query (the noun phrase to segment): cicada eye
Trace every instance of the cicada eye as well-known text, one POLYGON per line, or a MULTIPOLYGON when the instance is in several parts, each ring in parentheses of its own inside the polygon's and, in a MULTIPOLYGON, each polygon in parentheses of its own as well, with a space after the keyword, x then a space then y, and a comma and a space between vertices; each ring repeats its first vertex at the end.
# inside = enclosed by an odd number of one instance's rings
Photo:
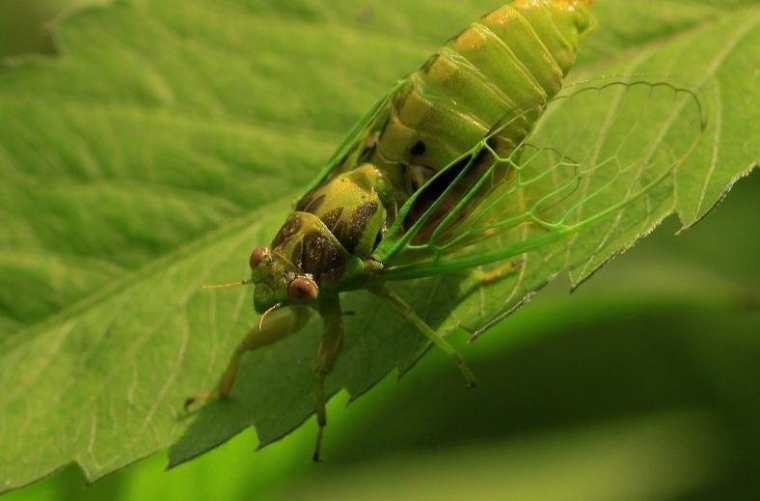
POLYGON ((252 270, 256 268, 260 263, 271 258, 271 253, 268 247, 257 247, 252 253, 249 260, 249 263, 252 270))
POLYGON ((299 303, 303 303, 315 301, 318 297, 319 293, 319 286, 311 279, 304 276, 300 276, 291 281, 288 287, 288 296, 291 301, 299 303))

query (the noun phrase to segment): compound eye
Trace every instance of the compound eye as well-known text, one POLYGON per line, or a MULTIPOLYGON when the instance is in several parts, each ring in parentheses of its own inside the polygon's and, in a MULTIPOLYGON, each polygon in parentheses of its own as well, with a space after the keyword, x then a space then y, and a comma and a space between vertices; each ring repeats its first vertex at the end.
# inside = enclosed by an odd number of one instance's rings
POLYGON ((299 303, 305 303, 314 301, 318 298, 319 292, 319 287, 313 280, 304 276, 300 276, 291 281, 288 287, 288 295, 291 301, 299 303))
POLYGON ((250 257, 249 262, 250 266, 252 270, 256 268, 260 263, 271 258, 271 254, 270 250, 266 247, 259 247, 254 249, 250 257))

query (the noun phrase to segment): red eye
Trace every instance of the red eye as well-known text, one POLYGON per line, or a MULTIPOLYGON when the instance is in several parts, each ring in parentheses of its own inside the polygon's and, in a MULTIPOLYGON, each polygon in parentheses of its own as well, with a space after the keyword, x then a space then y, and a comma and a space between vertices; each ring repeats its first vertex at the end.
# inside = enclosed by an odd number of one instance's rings
POLYGON ((263 261, 270 258, 270 250, 265 247, 257 247, 252 253, 250 257, 249 262, 251 269, 254 269, 263 261))
POLYGON ((307 277, 298 277, 291 281, 288 287, 288 295, 291 300, 295 302, 302 303, 310 302, 316 300, 319 294, 319 287, 313 280, 307 277))

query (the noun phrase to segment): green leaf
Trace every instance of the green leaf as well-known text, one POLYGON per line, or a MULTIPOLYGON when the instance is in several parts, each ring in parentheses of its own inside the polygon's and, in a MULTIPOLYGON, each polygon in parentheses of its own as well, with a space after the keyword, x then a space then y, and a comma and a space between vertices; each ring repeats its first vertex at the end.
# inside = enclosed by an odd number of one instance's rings
MULTIPOLYGON (((289 210, 290 204, 350 126, 393 81, 419 64, 438 44, 499 2, 471 1, 441 9, 438 2, 369 2, 361 7, 347 0, 322 5, 311 1, 164 1, 133 0, 79 13, 62 23, 57 38, 63 55, 55 59, 37 57, 0 69, 0 206, 4 224, 0 237, 0 387, 7 389, 0 396, 0 491, 22 486, 74 461, 91 481, 178 441, 171 453, 173 465, 196 456, 255 423, 262 446, 284 436, 312 414, 312 362, 320 329, 316 321, 301 335, 247 357, 231 401, 210 405, 191 417, 179 413, 184 397, 214 384, 236 344, 254 320, 248 291, 211 293, 199 290, 202 284, 244 277, 251 245, 268 241, 289 210)), ((579 64, 583 75, 636 73, 645 61, 647 73, 697 87, 708 112, 709 128, 687 167, 679 169, 658 212, 646 213, 646 225, 591 248, 586 266, 573 276, 578 282, 674 210, 688 226, 706 214, 736 179, 760 159, 760 145, 747 125, 758 121, 756 62, 760 45, 760 9, 757 2, 674 2, 654 3, 599 2, 600 29, 579 64)), ((331 393, 345 387, 353 397, 362 394, 395 367, 409 368, 427 347, 401 321, 360 292, 348 295, 346 308, 358 312, 348 320, 345 350, 328 382, 331 393)), ((482 321, 479 294, 462 299, 469 277, 457 289, 440 279, 412 283, 400 290, 430 322, 443 327, 482 321)), ((562 268, 535 268, 518 283, 499 284, 489 296, 516 304, 562 268)))

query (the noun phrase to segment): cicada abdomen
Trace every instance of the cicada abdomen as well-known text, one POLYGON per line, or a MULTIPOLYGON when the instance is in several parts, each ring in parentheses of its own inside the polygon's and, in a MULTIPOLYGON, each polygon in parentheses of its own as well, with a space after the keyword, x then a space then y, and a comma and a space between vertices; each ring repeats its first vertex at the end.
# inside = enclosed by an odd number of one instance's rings
MULTIPOLYGON (((417 71, 408 77, 388 100, 388 115, 379 131, 369 161, 386 171, 405 197, 411 196, 443 169, 449 166, 487 136, 495 154, 506 156, 526 137, 549 102, 561 88, 563 79, 574 64, 579 41, 591 29, 590 0, 518 0, 484 16, 442 47, 417 71)), ((484 158, 470 166, 466 174, 439 204, 438 215, 430 218, 433 224, 453 206, 493 162, 484 158)), ((423 212, 460 173, 455 167, 428 186, 408 215, 410 222, 423 212)), ((501 169, 492 173, 483 190, 492 189, 509 175, 509 169, 501 169)))

